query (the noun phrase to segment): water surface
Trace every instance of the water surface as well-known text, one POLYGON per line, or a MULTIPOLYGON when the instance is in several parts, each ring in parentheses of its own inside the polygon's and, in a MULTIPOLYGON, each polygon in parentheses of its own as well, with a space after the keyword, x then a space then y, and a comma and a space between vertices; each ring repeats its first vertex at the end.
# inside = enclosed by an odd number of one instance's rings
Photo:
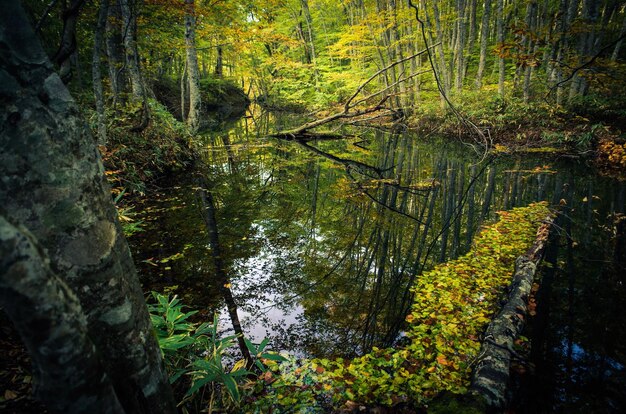
POLYGON ((171 288, 193 307, 209 313, 222 307, 223 281, 218 277, 208 237, 205 206, 200 200, 198 188, 202 179, 213 198, 222 262, 245 334, 257 341, 268 336, 274 347, 303 356, 354 356, 374 346, 387 346, 402 340, 402 322, 413 299, 408 289, 423 270, 467 252, 483 220, 493 219, 496 212, 543 199, 563 209, 565 218, 560 221, 560 236, 554 239, 537 296, 540 300, 529 329, 531 366, 518 370, 518 411, 570 412, 584 401, 598 400, 597 407, 608 412, 624 407, 625 319, 621 316, 626 304, 624 232, 615 226, 624 210, 625 183, 598 176, 584 160, 535 154, 503 155, 494 160, 451 138, 425 137, 409 131, 349 130, 345 139, 310 142, 286 141, 267 137, 271 131, 283 128, 294 120, 269 114, 253 114, 201 138, 198 143, 202 158, 195 171, 176 177, 163 187, 157 200, 145 204, 147 231, 135 237, 132 247, 145 285, 157 290, 171 288), (532 393, 537 404, 526 403, 532 393))

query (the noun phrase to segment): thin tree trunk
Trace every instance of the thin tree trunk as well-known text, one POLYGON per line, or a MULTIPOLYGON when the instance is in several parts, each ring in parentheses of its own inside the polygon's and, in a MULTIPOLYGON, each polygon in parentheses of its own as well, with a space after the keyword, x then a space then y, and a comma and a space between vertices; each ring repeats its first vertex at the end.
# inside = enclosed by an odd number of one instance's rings
POLYGON ((487 56, 487 47, 489 36, 490 23, 491 11, 491 4, 492 0, 484 0, 484 7, 481 25, 480 46, 480 53, 479 62, 476 81, 476 86, 478 89, 482 88, 482 81, 486 64, 487 56))
POLYGON ((530 96, 530 85, 532 70, 534 63, 534 44, 532 35, 535 29, 536 16, 537 12, 537 5, 536 1, 530 1, 527 5, 526 23, 528 32, 526 35, 526 52, 529 57, 524 68, 523 97, 524 103, 528 103, 530 96))
POLYGON ((620 39, 615 45, 615 47, 611 56, 611 60, 613 61, 617 61, 619 57, 620 50, 622 46, 623 42, 623 38, 626 33, 626 13, 623 18, 622 26, 621 27, 618 38, 620 39))
POLYGON ((180 85, 180 101, 181 121, 186 123, 187 115, 186 109, 187 95, 187 86, 188 82, 187 77, 187 59, 184 60, 183 69, 181 74, 180 85))
POLYGON ((101 66, 101 51, 103 44, 103 38, 109 5, 109 0, 102 0, 100 6, 94 38, 94 47, 92 61, 92 73, 94 94, 97 117, 97 124, 98 144, 105 145, 107 141, 106 120, 104 102, 104 95, 102 83, 101 66))
POLYGON ((465 54, 464 52, 465 48, 467 28, 466 17, 466 5, 465 0, 457 0, 457 11, 458 15, 457 20, 457 28, 456 26, 457 33, 455 45, 455 60, 456 64, 455 71, 455 88, 457 93, 460 93, 462 89, 465 65, 465 54))
POLYGON ((123 72, 125 67, 124 59, 122 55, 123 43, 122 35, 121 14, 120 7, 118 2, 114 2, 109 5, 105 29, 106 33, 106 45, 107 61, 109 72, 110 89, 113 99, 113 106, 115 107, 118 101, 121 92, 125 89, 123 72))
MULTIPOLYGON (((217 45, 216 50, 217 48, 217 53, 215 69, 214 73, 216 77, 221 78, 223 77, 223 48, 221 45, 217 45)), ((267 49, 270 51, 270 57, 271 55, 271 49, 267 49)))
POLYGON ((126 68, 130 77, 132 94, 136 99, 145 101, 146 95, 142 75, 140 69, 138 52, 136 38, 136 19, 137 17, 136 10, 131 9, 129 2, 130 0, 119 0, 122 20, 122 38, 125 49, 126 68))
POLYGON ((185 35, 186 57, 186 63, 189 91, 189 110, 187 123, 192 133, 196 133, 201 128, 202 105, 200 89, 200 78, 195 41, 195 11, 194 0, 185 0, 186 9, 185 18, 185 35))
MULTIPOLYGON (((497 0, 497 41, 500 48, 504 45, 504 0, 497 0)), ((498 58, 499 76, 498 87, 498 91, 501 98, 504 98, 505 67, 505 63, 504 58, 500 55, 498 58)))
POLYGON ((71 58, 76 51, 77 46, 76 39, 76 26, 80 10, 85 2, 85 0, 73 0, 70 4, 68 8, 63 11, 63 26, 60 45, 52 60, 59 66, 59 75, 65 84, 66 84, 72 79, 71 58))

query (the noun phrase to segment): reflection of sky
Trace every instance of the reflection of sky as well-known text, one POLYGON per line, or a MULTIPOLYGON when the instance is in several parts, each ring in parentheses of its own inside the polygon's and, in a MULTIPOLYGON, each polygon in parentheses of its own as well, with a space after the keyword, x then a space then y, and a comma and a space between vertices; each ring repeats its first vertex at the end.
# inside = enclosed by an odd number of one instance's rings
MULTIPOLYGON (((576 343, 571 343, 571 357, 574 362, 584 364, 588 361, 596 361, 611 369, 619 371, 624 369, 624 365, 611 358, 592 352, 586 351, 583 347, 576 343)), ((558 351, 563 357, 567 357, 569 350, 569 345, 567 339, 563 337, 558 351)), ((606 375, 610 375, 610 370, 607 370, 606 375)), ((587 368, 601 368, 596 366, 587 368)), ((586 369, 587 367, 582 368, 586 369)))
MULTIPOLYGON (((255 343, 269 337, 276 331, 276 327, 286 330, 299 323, 305 314, 302 306, 284 295, 273 282, 272 277, 276 269, 277 260, 293 255, 293 252, 286 252, 284 248, 280 249, 273 248, 265 236, 265 229, 262 224, 253 224, 253 228, 257 235, 263 242, 258 255, 244 259, 236 265, 241 276, 234 280, 232 287, 233 295, 239 306, 238 313, 244 333, 255 343), (245 302, 237 299, 245 296, 245 302)), ((222 323, 226 325, 230 324, 226 307, 221 312, 222 323)))

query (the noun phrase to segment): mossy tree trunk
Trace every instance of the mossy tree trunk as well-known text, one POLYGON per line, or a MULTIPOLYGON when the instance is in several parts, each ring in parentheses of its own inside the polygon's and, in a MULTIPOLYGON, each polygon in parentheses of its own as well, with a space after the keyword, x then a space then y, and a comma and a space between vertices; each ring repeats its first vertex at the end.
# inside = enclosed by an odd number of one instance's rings
POLYGON ((119 225, 94 139, 86 125, 80 118, 77 106, 47 58, 18 1, 3 2, 4 8, 0 18, 0 100, 5 109, 0 116, 0 201, 0 213, 6 220, 2 222, 0 243, 3 251, 0 278, 3 284, 2 307, 11 306, 10 315, 27 344, 33 344, 36 389, 39 397, 54 404, 49 408, 64 412, 173 413, 175 406, 157 343, 127 244, 119 225), (14 245, 26 252, 12 263, 5 262, 5 252, 15 252, 14 245), (33 317, 39 311, 43 316, 36 320, 38 329, 33 329, 33 317), (101 398, 109 402, 100 406, 92 398, 101 398), (98 397, 80 387, 89 385, 86 390, 101 391, 98 397), (63 322, 65 317, 77 320, 69 326, 63 322), (26 276, 34 282, 24 287, 26 276), (23 287, 20 299, 13 294, 23 287), (67 338, 64 343, 46 342, 67 338), (35 245, 42 246, 47 251, 37 251, 35 245), (40 348, 47 343, 55 344, 49 348, 40 348), (92 372, 84 377, 85 368, 92 372), (61 387, 65 392, 54 392, 61 387))

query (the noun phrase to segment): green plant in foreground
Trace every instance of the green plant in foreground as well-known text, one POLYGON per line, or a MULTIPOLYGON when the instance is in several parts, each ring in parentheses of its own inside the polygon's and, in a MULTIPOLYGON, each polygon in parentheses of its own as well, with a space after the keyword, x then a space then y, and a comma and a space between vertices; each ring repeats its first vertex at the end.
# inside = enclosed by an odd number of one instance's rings
POLYGON ((235 345, 236 336, 218 337, 218 318, 215 314, 212 323, 193 323, 188 320, 198 311, 183 311, 184 306, 178 298, 162 295, 156 292, 151 293, 156 302, 148 304, 152 322, 170 375, 170 382, 173 383, 180 379, 183 374, 191 377, 191 385, 183 401, 188 401, 193 398, 196 392, 206 386, 210 388, 210 397, 212 405, 216 395, 220 394, 225 405, 239 403, 240 397, 238 382, 251 373, 245 369, 245 360, 237 361, 230 370, 225 363, 226 358, 232 359, 229 352, 235 345), (224 388, 226 393, 221 392, 224 388))
MULTIPOLYGON (((188 320, 198 312, 196 310, 184 311, 185 307, 177 297, 151 292, 154 302, 147 303, 152 323, 170 375, 170 382, 174 383, 187 374, 191 380, 191 385, 185 394, 183 402, 191 400, 197 395, 198 391, 206 387, 210 394, 209 404, 211 408, 218 394, 224 406, 239 405, 241 398, 240 386, 244 383, 249 383, 253 373, 246 368, 246 361, 242 359, 229 366, 235 359, 230 352, 236 347, 236 336, 232 335, 221 338, 218 333, 218 317, 215 313, 212 323, 195 323, 188 320)), ((286 359, 277 354, 266 351, 268 340, 264 339, 259 345, 255 344, 245 338, 245 342, 251 353, 256 358, 253 362, 260 372, 268 371, 264 362, 275 364, 286 359)))

